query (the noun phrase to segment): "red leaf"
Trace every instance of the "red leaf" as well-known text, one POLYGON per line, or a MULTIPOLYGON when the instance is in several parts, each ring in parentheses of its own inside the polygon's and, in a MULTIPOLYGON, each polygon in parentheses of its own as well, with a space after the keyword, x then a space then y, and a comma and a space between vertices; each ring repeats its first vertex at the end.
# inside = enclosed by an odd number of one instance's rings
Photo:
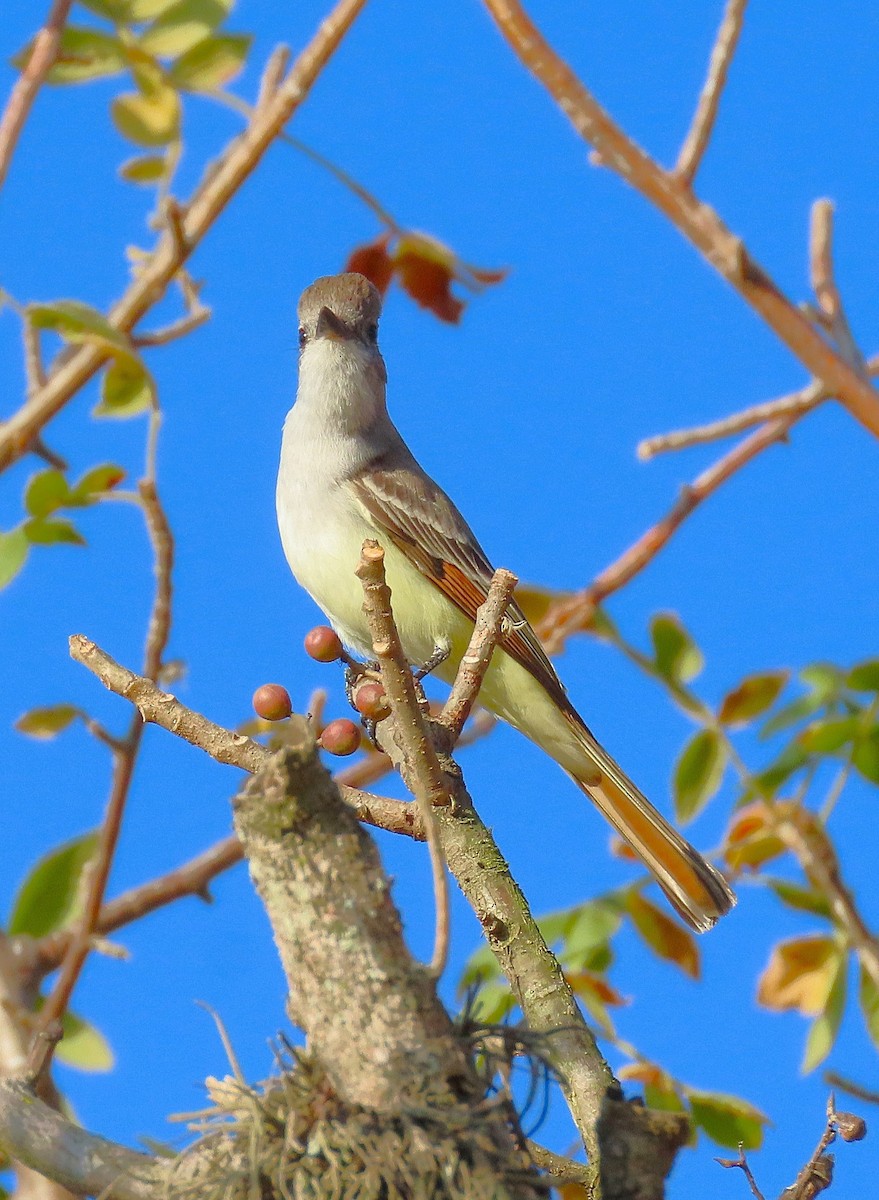
POLYGON ((386 233, 373 242, 362 245, 353 250, 345 266, 345 271, 360 273, 370 280, 383 296, 386 292, 394 273, 394 265, 388 253, 390 234, 386 233))

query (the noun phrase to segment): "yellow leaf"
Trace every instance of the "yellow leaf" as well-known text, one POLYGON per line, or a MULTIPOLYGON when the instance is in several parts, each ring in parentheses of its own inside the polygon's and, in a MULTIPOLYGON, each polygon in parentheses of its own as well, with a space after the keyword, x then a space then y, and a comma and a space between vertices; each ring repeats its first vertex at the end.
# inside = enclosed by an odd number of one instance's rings
POLYGON ((678 922, 643 897, 638 891, 632 890, 626 895, 626 907, 634 926, 648 946, 660 957, 673 963, 696 980, 700 973, 700 960, 699 951, 694 936, 678 922))
POLYGON ((839 967, 840 946, 833 938, 825 936, 813 936, 787 940, 774 947, 768 964, 759 980, 757 998, 762 1006, 776 1010, 795 1010, 805 1015, 816 1016, 824 1010, 839 967))

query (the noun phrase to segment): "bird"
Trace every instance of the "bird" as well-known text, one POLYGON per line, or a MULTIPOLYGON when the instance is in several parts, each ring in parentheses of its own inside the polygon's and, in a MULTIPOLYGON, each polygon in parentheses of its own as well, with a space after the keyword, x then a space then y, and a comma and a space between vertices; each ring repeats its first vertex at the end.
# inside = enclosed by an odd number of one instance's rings
MULTIPOLYGON (((382 296, 365 276, 351 272, 319 278, 303 292, 298 307, 300 355, 297 397, 284 422, 276 496, 277 517, 283 550, 294 577, 326 615, 342 641, 355 653, 371 658, 371 640, 363 608, 363 590, 355 573, 364 540, 373 539, 384 548, 386 577, 402 647, 411 666, 432 667, 440 678, 451 684, 473 630, 477 610, 486 598, 494 571, 477 538, 451 499, 419 464, 390 418, 386 403, 387 370, 377 342, 382 296)), ((698 933, 709 929, 735 904, 735 896, 721 873, 700 855, 656 809, 597 740, 578 713, 521 608, 513 601, 480 692, 480 703, 538 745, 563 768, 647 867, 676 911, 698 933)))

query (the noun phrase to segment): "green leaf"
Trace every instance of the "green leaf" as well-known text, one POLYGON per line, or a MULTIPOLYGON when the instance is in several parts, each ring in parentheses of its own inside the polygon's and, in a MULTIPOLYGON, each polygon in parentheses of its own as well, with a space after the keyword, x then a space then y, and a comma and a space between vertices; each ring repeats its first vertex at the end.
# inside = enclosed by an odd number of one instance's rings
POLYGON ((209 92, 224 86, 241 72, 253 39, 250 35, 222 35, 206 38, 186 52, 171 65, 169 73, 173 83, 179 88, 197 92, 209 92))
POLYGON ((104 1036, 97 1028, 71 1012, 67 1012, 62 1019, 63 1037, 56 1049, 56 1057, 70 1066, 89 1072, 106 1072, 114 1067, 114 1057, 112 1049, 104 1036))
POLYGON ((864 778, 873 783, 879 784, 879 726, 874 726, 865 736, 858 740, 853 751, 852 760, 853 765, 864 778))
POLYGON ((83 7, 116 24, 123 24, 129 17, 129 5, 128 0, 79 0, 83 7))
POLYGON ((27 557, 30 547, 28 540, 23 528, 20 527, 7 533, 0 531, 0 589, 4 588, 12 581, 22 568, 27 557))
POLYGON ((815 663, 805 667, 798 673, 801 680, 809 689, 819 695, 825 701, 837 695, 844 682, 844 675, 840 668, 831 663, 815 663))
POLYGON ((148 53, 161 57, 177 56, 183 54, 209 36, 226 17, 231 6, 231 0, 179 0, 163 10, 140 38, 140 47, 148 53))
POLYGON ((489 946, 483 945, 472 954, 465 965, 458 987, 459 994, 463 994, 467 989, 475 985, 480 986, 488 982, 501 978, 501 973, 496 959, 489 946))
POLYGON ((94 503, 99 497, 114 489, 125 477, 126 471, 120 466, 113 463, 107 463, 98 465, 86 472, 71 490, 69 503, 78 506, 82 506, 94 503))
MULTIPOLYGON (((587 958, 591 958, 593 952, 605 946, 618 930, 622 920, 622 915, 618 906, 606 900, 592 900, 573 910, 573 919, 562 939, 559 954, 568 965, 583 966, 587 958)), ((541 929, 545 928, 543 922, 539 922, 541 929)))
POLYGON ((770 718, 765 722, 760 731, 760 737, 766 739, 777 733, 789 728, 810 716, 824 706, 824 702, 819 694, 813 692, 796 700, 780 709, 770 718))
POLYGON ((855 715, 841 718, 833 717, 812 723, 798 735, 797 741, 808 753, 825 754, 832 754, 855 739, 859 731, 860 725, 859 717, 855 715))
POLYGON ((745 1150, 756 1150, 761 1146, 763 1138, 763 1128, 768 1122, 768 1118, 759 1110, 739 1097, 717 1093, 709 1093, 686 1089, 685 1093, 690 1104, 693 1121, 700 1128, 714 1141, 723 1146, 737 1149, 740 1143, 745 1150))
POLYGON ((795 884, 785 880, 772 878, 765 881, 783 903, 796 910, 815 914, 829 919, 831 914, 827 899, 819 892, 813 888, 795 884))
POLYGON ((11 936, 26 934, 36 937, 41 937, 57 930, 77 917, 81 909, 80 884, 83 870, 94 856, 98 842, 98 831, 91 831, 52 850, 39 860, 21 886, 14 902, 7 932, 11 936))
POLYGON ((124 419, 138 414, 150 408, 155 396, 155 389, 152 377, 140 359, 133 356, 121 356, 107 366, 103 376, 100 401, 93 411, 94 416, 124 419))
POLYGON ((128 160, 119 167, 119 174, 121 178, 129 182, 145 185, 149 185, 160 181, 165 175, 167 171, 167 162, 163 156, 148 155, 133 158, 128 160))
POLYGON ((52 706, 32 709, 21 716, 15 723, 15 730, 38 739, 51 739, 70 725, 80 714, 80 710, 75 706, 68 704, 59 704, 52 706))
POLYGON ((23 528, 30 544, 52 544, 63 543, 84 546, 86 541, 70 520, 63 518, 33 518, 25 523, 23 528))
POLYGON ((713 729, 702 729, 695 734, 685 746, 675 766, 672 786, 677 819, 683 823, 692 819, 699 813, 718 790, 722 781, 727 761, 727 752, 721 736, 713 729))
POLYGON ((179 0, 127 0, 128 18, 133 23, 139 23, 153 20, 176 4, 179 0))
MULTIPOLYGON (((126 57, 123 45, 116 36, 94 29, 66 26, 62 32, 58 56, 45 78, 45 83, 59 85, 83 82, 119 74, 126 69, 126 57)), ((34 46, 33 41, 13 59, 13 65, 22 70, 27 64, 34 46)))
POLYGON ((24 502, 27 510, 33 517, 45 517, 64 505, 69 497, 69 487, 64 474, 53 467, 39 472, 30 479, 26 489, 24 502))
POLYGON ((139 93, 126 93, 114 99, 111 108, 113 120, 122 135, 136 144, 146 146, 163 146, 179 137, 181 109, 179 94, 172 88, 161 86, 147 94, 139 93))
MULTIPOLYGON (((779 788, 784 783, 807 763, 809 759, 809 755, 798 743, 794 742, 785 747, 775 760, 766 768, 755 776, 758 794, 769 795, 775 794, 779 788)), ((748 794, 752 794, 755 789, 751 788, 748 794)))
POLYGON ((874 1044, 879 1048, 879 988, 865 969, 861 965, 859 984, 859 1001, 869 1035, 874 1044))
POLYGON ((634 927, 649 948, 661 958, 674 964, 693 979, 698 979, 700 972, 700 955, 694 936, 678 922, 647 900, 636 890, 632 889, 627 893, 626 906, 634 927))
POLYGON ((720 707, 718 720, 723 724, 738 727, 745 726, 768 710, 773 705, 789 678, 789 672, 784 670, 748 675, 739 685, 725 696, 720 707))
POLYGON ((506 982, 490 982, 480 986, 475 996, 473 1004, 473 1013, 478 1021, 485 1024, 496 1024, 502 1022, 509 1013, 515 1006, 515 1000, 506 982))
POLYGON ((80 301, 63 299, 47 304, 33 304, 28 306, 27 311, 31 324, 37 328, 54 330, 71 343, 95 342, 130 354, 130 344, 127 336, 112 326, 102 312, 80 301))
POLYGON ((827 1058, 836 1040, 844 1011, 846 998, 848 957, 845 951, 841 950, 838 956, 836 971, 824 1010, 813 1022, 807 1037, 805 1054, 801 1067, 802 1074, 808 1074, 827 1058))
POLYGON ((848 675, 847 682, 850 687, 858 691, 879 692, 879 659, 866 660, 852 668, 848 675))
POLYGON ((704 665, 704 659, 701 652, 684 627, 675 613, 659 613, 652 618, 650 628, 654 651, 655 666, 660 676, 669 681, 678 683, 689 681, 699 674, 704 665))

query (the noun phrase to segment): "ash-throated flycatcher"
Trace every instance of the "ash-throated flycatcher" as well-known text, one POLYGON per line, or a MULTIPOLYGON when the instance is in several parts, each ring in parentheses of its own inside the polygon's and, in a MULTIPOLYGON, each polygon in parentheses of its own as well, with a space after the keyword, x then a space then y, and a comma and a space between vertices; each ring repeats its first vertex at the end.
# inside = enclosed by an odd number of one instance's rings
MULTIPOLYGON (((383 546, 395 618, 406 656, 412 664, 423 665, 446 653, 436 672, 450 683, 469 641, 478 607, 484 602, 494 571, 470 528, 449 498, 418 465, 385 410, 386 370, 377 343, 381 296, 363 276, 350 273, 319 279, 303 293, 299 306, 301 356, 297 399, 285 422, 277 496, 278 521, 284 550, 293 574, 326 614, 344 642, 367 658, 372 653, 361 585, 355 574, 363 542, 373 538, 383 546)), ((689 845, 640 792, 592 735, 572 705, 529 623, 513 603, 509 623, 494 654, 480 693, 481 702, 532 740, 560 764, 646 864, 675 908, 698 931, 708 930, 736 901, 724 878, 689 845)))

